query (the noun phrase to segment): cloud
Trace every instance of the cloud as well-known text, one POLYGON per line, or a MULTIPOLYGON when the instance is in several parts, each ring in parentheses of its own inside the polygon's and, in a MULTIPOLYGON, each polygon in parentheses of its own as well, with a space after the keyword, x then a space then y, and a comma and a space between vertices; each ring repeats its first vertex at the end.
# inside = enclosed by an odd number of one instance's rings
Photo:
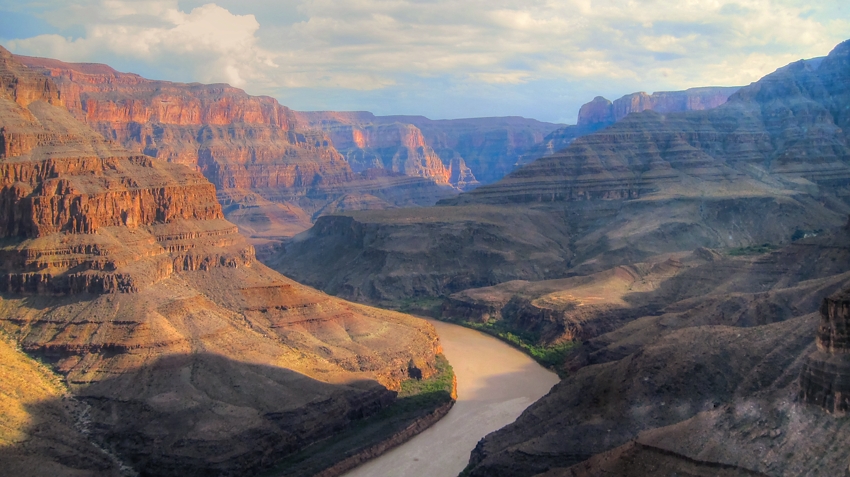
POLYGON ((824 55, 850 31, 849 11, 838 2, 813 5, 794 0, 445 0, 288 0, 280 3, 255 0, 149 0, 42 0, 43 10, 28 10, 56 26, 56 32, 6 42, 12 51, 76 61, 100 61, 142 65, 168 79, 232 83, 253 93, 273 94, 306 109, 327 104, 328 98, 346 98, 342 104, 391 113, 420 101, 424 110, 444 104, 437 117, 462 116, 465 109, 558 118, 598 93, 614 97, 637 90, 677 89, 703 85, 747 84, 795 59, 824 55))
POLYGON ((133 1, 106 0, 94 5, 73 5, 66 10, 50 14, 47 18, 54 21, 61 17, 83 23, 86 35, 75 39, 53 34, 48 34, 10 41, 9 46, 13 51, 54 57, 69 61, 88 61, 103 56, 125 56, 175 69, 189 69, 187 76, 203 82, 225 82, 238 86, 245 86, 252 82, 262 83, 268 81, 265 71, 276 67, 272 53, 257 46, 256 33, 260 26, 253 15, 235 15, 213 3, 200 6, 187 13, 178 10, 176 1, 133 1))

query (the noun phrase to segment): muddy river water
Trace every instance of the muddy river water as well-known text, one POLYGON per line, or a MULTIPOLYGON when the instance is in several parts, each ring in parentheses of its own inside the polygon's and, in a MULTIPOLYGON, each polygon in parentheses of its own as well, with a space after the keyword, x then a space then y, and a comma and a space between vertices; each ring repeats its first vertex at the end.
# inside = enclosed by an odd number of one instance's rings
POLYGON ((437 321, 431 321, 438 333, 446 356, 454 369, 458 384, 458 400, 449 413, 437 423, 409 441, 385 454, 350 471, 344 477, 454 477, 466 467, 470 452, 483 436, 512 422, 532 403, 544 395, 558 380, 556 375, 542 367, 526 355, 493 337, 459 326, 437 321))

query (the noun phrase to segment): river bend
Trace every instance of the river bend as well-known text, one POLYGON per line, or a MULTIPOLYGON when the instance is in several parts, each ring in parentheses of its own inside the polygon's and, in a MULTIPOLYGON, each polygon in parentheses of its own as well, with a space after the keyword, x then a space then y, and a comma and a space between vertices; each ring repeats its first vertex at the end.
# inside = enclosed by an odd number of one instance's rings
POLYGON ((512 422, 532 403, 547 393, 558 380, 556 375, 542 367, 528 356, 499 340, 483 333, 459 326, 434 320, 429 320, 435 327, 440 338, 445 355, 454 369, 457 379, 458 401, 446 416, 431 427, 404 444, 348 472, 345 477, 455 477, 467 466, 471 450, 483 436, 512 422))

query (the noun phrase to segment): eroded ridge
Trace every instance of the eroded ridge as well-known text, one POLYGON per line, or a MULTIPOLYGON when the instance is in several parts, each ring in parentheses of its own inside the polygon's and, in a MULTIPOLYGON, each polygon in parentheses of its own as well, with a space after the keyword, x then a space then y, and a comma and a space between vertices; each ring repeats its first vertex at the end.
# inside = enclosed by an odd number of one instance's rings
POLYGON ((825 298, 820 309, 821 321, 817 334, 817 350, 810 355, 801 373, 800 385, 802 398, 805 402, 822 407, 828 412, 841 416, 845 415, 850 407, 850 289, 825 298))

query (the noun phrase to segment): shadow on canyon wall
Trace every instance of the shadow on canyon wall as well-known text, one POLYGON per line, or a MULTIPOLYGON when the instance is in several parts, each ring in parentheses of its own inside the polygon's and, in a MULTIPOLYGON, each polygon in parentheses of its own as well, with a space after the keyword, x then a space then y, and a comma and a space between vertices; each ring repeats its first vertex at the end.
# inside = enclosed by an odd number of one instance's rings
MULTIPOLYGON (((451 398, 436 391, 394 400, 396 394, 374 381, 360 381, 336 385, 325 383, 287 369, 274 366, 240 362, 212 354, 199 353, 166 356, 149 365, 97 382, 78 385, 75 396, 20 403, 29 420, 26 427, 17 430, 26 437, 0 447, 0 475, 120 475, 121 463, 139 475, 223 476, 252 475, 277 465, 282 460, 312 443, 354 428, 362 429, 377 422, 369 416, 378 416, 387 422, 364 434, 362 441, 385 438, 401 426, 408 425, 411 417, 432 410, 436 400, 451 398), (329 398, 304 404, 297 391, 318 389, 329 398), (398 418, 386 420, 388 409, 398 418), (365 394, 354 389, 372 391, 365 394)), ((277 475, 301 475, 279 467, 277 475)))

